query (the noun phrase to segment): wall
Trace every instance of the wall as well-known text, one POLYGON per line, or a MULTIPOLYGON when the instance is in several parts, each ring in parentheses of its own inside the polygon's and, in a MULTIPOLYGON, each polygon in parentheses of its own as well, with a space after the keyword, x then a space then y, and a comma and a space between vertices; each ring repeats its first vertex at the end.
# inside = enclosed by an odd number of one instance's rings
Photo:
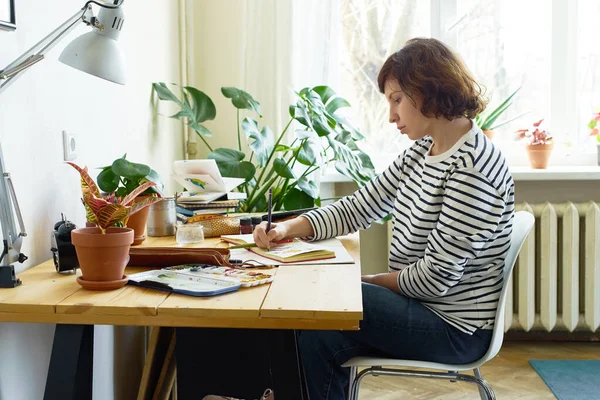
MULTIPOLYGON (((51 257, 49 237, 53 226, 63 212, 80 227, 85 222, 85 216, 81 205, 78 173, 63 163, 61 131, 66 130, 77 135, 78 164, 88 165, 93 172, 95 167, 106 165, 127 152, 129 159, 149 164, 165 178, 168 193, 175 187, 169 178, 172 159, 182 159, 181 125, 176 121, 160 117, 152 118, 151 83, 155 81, 175 82, 179 79, 178 1, 148 0, 141 2, 125 1, 125 20, 121 41, 128 63, 128 83, 124 86, 116 85, 72 69, 57 60, 64 46, 87 29, 83 24, 51 50, 46 59, 34 66, 0 95, 0 140, 4 153, 5 166, 12 175, 28 234, 22 250, 30 259, 17 270, 26 269, 51 257)), ((39 324, 5 324, 0 324, 0 400, 29 400, 42 398, 55 326, 39 324)), ((104 326, 96 328, 95 345, 98 350, 95 361, 94 399, 135 398, 136 387, 130 383, 139 380, 143 351, 143 329, 127 327, 116 328, 104 326)), ((0 70, 81 8, 85 2, 78 0, 53 1, 42 8, 37 0, 17 0, 17 30, 13 32, 0 31, 0 70)))

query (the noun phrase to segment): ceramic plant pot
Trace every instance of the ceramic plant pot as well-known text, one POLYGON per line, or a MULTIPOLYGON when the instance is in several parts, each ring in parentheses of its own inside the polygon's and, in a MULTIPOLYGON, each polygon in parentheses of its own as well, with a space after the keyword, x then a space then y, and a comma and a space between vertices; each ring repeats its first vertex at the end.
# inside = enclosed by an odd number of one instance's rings
MULTIPOLYGON (((127 227, 134 230, 134 237, 133 246, 138 245, 142 243, 146 238, 145 233, 147 221, 150 209, 150 205, 142 209, 129 217, 129 219, 127 223, 127 227)), ((133 202, 137 202, 142 200, 147 196, 138 196, 133 202)))
POLYGON ((550 157, 554 146, 554 142, 549 142, 551 143, 532 145, 528 145, 526 146, 528 157, 529 157, 530 165, 533 169, 543 169, 547 168, 550 157))
POLYGON ((109 290, 119 288, 126 284, 128 279, 124 273, 125 268, 129 260, 129 250, 134 238, 134 231, 129 228, 108 228, 103 235, 99 227, 74 229, 71 233, 72 242, 75 247, 82 275, 77 278, 78 283, 87 290, 109 290))

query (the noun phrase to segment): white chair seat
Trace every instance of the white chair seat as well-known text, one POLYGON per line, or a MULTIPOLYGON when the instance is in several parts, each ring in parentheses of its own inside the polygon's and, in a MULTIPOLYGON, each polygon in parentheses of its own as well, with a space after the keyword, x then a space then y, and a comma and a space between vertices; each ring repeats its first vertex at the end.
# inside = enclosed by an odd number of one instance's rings
POLYGON ((479 386, 480 396, 483 400, 495 400, 495 395, 489 383, 482 378, 479 367, 489 360, 496 356, 501 347, 504 333, 504 310, 509 280, 519 252, 535 222, 534 216, 524 210, 514 213, 513 228, 509 250, 505 260, 503 285, 498 304, 490 347, 483 357, 471 363, 455 365, 425 361, 364 357, 355 357, 342 365, 351 368, 348 400, 357 400, 360 382, 367 375, 377 376, 382 375, 441 379, 474 383, 479 386), (448 371, 446 372, 438 372, 418 371, 406 369, 392 369, 387 367, 421 368, 448 371), (473 370, 473 375, 457 373, 466 370, 473 370), (367 367, 358 374, 357 373, 358 367, 367 367))
POLYGON ((457 371, 471 370, 478 367, 484 363, 478 362, 459 365, 449 364, 445 364, 426 361, 410 360, 405 360, 382 358, 360 357, 355 357, 343 364, 343 367, 368 367, 372 366, 387 367, 398 367, 421 368, 457 371))

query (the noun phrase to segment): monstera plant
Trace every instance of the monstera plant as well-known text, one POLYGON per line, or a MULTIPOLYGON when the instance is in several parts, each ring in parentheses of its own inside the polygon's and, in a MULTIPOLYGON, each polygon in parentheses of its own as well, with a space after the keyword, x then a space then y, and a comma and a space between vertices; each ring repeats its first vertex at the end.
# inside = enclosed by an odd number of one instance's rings
POLYGON ((338 111, 342 108, 351 106, 346 100, 338 96, 330 87, 320 86, 299 90, 295 103, 289 106, 289 119, 282 131, 276 134, 267 126, 261 126, 256 117, 262 118, 260 105, 248 92, 232 87, 223 87, 221 91, 237 110, 237 149, 225 148, 212 148, 209 141, 213 134, 201 123, 216 118, 216 108, 210 97, 194 87, 171 85, 176 88, 177 96, 164 82, 156 82, 153 87, 159 99, 175 103, 180 110, 170 117, 182 120, 196 132, 209 151, 208 158, 215 159, 222 176, 244 178, 246 182, 239 188, 247 193, 247 199, 241 203, 241 212, 264 212, 267 207, 266 194, 271 187, 274 210, 290 210, 320 206, 319 188, 312 173, 333 162, 337 170, 361 186, 370 180, 375 174, 374 168, 369 156, 358 148, 357 142, 365 137, 338 111), (241 117, 240 110, 248 110, 251 116, 241 117), (243 135, 248 147, 243 145, 243 135), (294 134, 286 135, 291 130, 294 134))

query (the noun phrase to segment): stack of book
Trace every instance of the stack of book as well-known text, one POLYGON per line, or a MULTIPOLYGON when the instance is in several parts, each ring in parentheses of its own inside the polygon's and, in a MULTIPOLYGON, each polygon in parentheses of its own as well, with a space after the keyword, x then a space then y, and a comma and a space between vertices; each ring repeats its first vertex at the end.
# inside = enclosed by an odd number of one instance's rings
POLYGON ((235 212, 239 204, 239 200, 217 200, 206 203, 200 202, 194 202, 193 200, 185 199, 179 199, 176 204, 176 210, 178 219, 185 223, 192 216, 204 214, 226 214, 235 212))

